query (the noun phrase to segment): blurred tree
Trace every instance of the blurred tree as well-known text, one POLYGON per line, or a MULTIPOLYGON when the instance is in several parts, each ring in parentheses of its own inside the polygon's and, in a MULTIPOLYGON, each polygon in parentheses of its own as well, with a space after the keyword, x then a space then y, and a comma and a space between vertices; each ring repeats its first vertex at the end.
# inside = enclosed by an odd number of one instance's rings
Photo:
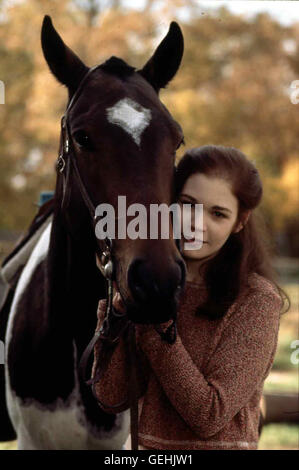
POLYGON ((298 213, 299 201, 299 152, 293 154, 286 163, 280 176, 276 177, 264 176, 266 183, 267 190, 264 197, 264 211, 266 217, 270 217, 269 224, 278 239, 280 251, 284 254, 289 254, 288 251, 294 256, 299 257, 299 217, 298 213))
POLYGON ((296 222, 298 210, 294 204, 289 204, 289 194, 294 194, 299 175, 294 163, 298 160, 298 142, 297 131, 299 124, 298 106, 293 105, 290 100, 290 86, 293 80, 298 79, 295 56, 298 52, 298 25, 288 28, 279 24, 265 14, 259 15, 250 22, 241 17, 231 15, 226 9, 222 9, 219 15, 192 15, 189 23, 184 25, 185 42, 187 45, 182 68, 175 82, 175 89, 166 90, 166 103, 170 109, 174 109, 178 121, 184 124, 187 148, 211 143, 234 146, 244 151, 256 164, 262 176, 264 184, 265 201, 263 205, 263 212, 266 218, 270 232, 276 234, 277 238, 283 233, 289 241, 289 249, 284 245, 284 255, 299 255, 299 241, 294 232, 299 228, 296 222), (295 175, 292 188, 281 184, 281 177, 287 169, 295 175))
POLYGON ((250 20, 231 14, 225 7, 215 11, 203 10, 197 1, 174 0, 170 2, 146 0, 141 11, 127 8, 121 0, 28 0, 9 4, 2 12, 0 23, 0 78, 6 84, 6 105, 0 105, 0 198, 0 227, 24 229, 35 210, 33 204, 38 198, 39 190, 53 188, 55 179, 54 164, 57 155, 61 116, 64 111, 67 99, 67 92, 52 76, 43 57, 40 44, 40 30, 44 14, 50 14, 56 27, 67 44, 90 66, 104 61, 112 55, 119 56, 138 69, 142 66, 167 30, 171 20, 184 17, 185 21, 179 20, 185 39, 185 52, 181 69, 169 87, 161 92, 162 100, 183 127, 187 147, 197 146, 212 143, 238 147, 254 160, 263 178, 265 190, 263 209, 270 230, 275 236, 286 235, 290 248, 284 254, 298 254, 299 241, 294 234, 297 229, 297 209, 293 197, 297 180, 290 177, 298 171, 298 151, 299 105, 292 104, 290 98, 290 84, 299 78, 299 25, 283 26, 266 14, 261 14, 250 20))

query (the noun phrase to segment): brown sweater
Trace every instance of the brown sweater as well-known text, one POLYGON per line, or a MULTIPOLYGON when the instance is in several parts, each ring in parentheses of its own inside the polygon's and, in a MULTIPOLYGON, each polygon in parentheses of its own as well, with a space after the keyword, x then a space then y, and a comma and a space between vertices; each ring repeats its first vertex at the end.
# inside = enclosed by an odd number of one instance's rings
MULTIPOLYGON (((147 387, 142 387, 143 398, 139 400, 139 443, 148 448, 164 450, 218 449, 257 449, 258 442, 259 406, 264 382, 272 366, 277 345, 281 300, 276 290, 269 281, 256 274, 251 276, 248 290, 239 297, 223 318, 212 321, 202 316, 195 316, 196 308, 205 296, 205 291, 195 284, 189 282, 181 299, 178 315, 178 335, 175 344, 171 345, 163 342, 152 326, 136 326, 136 333, 143 372, 140 367, 139 374, 147 383, 147 387), (144 359, 143 353, 147 359, 149 367, 144 359)), ((105 377, 96 387, 97 396, 108 405, 104 411, 119 412, 129 407, 128 401, 121 408, 113 409, 108 407, 122 402, 128 395, 129 362, 124 344, 125 340, 121 340, 115 352, 105 377)))

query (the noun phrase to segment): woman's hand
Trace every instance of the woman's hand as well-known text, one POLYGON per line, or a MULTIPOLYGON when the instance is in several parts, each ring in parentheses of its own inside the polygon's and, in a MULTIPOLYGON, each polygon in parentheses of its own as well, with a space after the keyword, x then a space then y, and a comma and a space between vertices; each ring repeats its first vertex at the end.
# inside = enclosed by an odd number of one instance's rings
MULTIPOLYGON (((106 309, 107 303, 107 299, 101 299, 98 304, 97 315, 98 321, 98 325, 103 323, 105 316, 106 309)), ((126 309, 119 292, 116 292, 113 298, 113 306, 117 312, 124 313, 125 313, 126 309)))
MULTIPOLYGON (((106 318, 107 299, 101 299, 98 304, 97 315, 98 321, 96 331, 97 332, 103 327, 102 335, 103 339, 104 337, 111 341, 115 341, 119 339, 128 325, 129 321, 126 315, 119 316, 111 314, 107 320, 107 324, 103 324, 106 318)), ((112 304, 115 311, 120 314, 126 314, 126 308, 122 300, 119 292, 116 292, 113 298, 112 304)))
POLYGON ((105 314, 106 309, 107 301, 106 299, 101 299, 98 304, 97 315, 98 321, 97 330, 99 329, 104 320, 105 314))
MULTIPOLYGON (((162 341, 160 336, 156 329, 160 329, 165 332, 172 322, 172 320, 158 325, 148 324, 135 324, 136 339, 137 345, 138 343, 142 349, 142 345, 146 342, 152 342, 155 340, 162 341)), ((102 299, 99 301, 97 314, 98 320, 97 331, 100 329, 103 323, 105 316, 107 301, 106 299, 102 299)), ((126 313, 126 308, 124 303, 119 292, 116 292, 113 298, 112 304, 115 310, 120 313, 126 313)))
POLYGON ((139 324, 135 326, 136 336, 136 341, 139 345, 141 349, 147 344, 151 344, 152 345, 157 344, 162 342, 163 340, 158 331, 159 329, 162 334, 166 332, 173 321, 170 320, 161 324, 147 324, 145 325, 139 324))

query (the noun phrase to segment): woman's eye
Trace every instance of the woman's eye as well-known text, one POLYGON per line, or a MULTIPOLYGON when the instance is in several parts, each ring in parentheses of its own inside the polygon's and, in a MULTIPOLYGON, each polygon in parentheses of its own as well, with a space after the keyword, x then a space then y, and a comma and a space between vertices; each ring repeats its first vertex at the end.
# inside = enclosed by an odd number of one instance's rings
POLYGON ((74 133, 74 138, 77 144, 81 147, 85 149, 91 150, 92 148, 92 143, 89 137, 86 133, 85 131, 78 131, 74 133))
POLYGON ((218 218, 226 218, 226 216, 222 213, 218 211, 214 211, 214 215, 218 218))

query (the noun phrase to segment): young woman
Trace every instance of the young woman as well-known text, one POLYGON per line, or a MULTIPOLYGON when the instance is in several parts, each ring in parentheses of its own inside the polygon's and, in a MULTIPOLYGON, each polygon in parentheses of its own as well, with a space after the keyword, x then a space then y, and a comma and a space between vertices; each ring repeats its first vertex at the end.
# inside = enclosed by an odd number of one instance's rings
MULTIPOLYGON (((283 292, 274 282, 270 264, 254 212, 262 198, 262 184, 257 170, 244 154, 235 149, 216 146, 206 146, 188 151, 180 161, 177 170, 177 197, 180 204, 203 204, 203 224, 195 240, 182 239, 182 252, 187 268, 187 284, 180 302, 177 324, 178 333, 175 343, 171 345, 163 342, 153 326, 136 326, 136 339, 143 368, 141 375, 147 384, 140 389, 139 412, 139 449, 181 450, 198 449, 257 449, 259 433, 260 403, 264 382, 272 366, 277 345, 280 316, 285 296, 283 292), (190 250, 187 245, 195 241, 203 241, 201 249, 190 250)), ((123 401, 128 392, 128 358, 125 347, 125 339, 121 339, 106 374, 96 387, 98 399, 112 406, 123 401)), ((119 294, 114 297, 114 305, 119 311, 124 309, 119 294)), ((104 300, 99 303, 99 328, 103 322, 104 300)), ((122 411, 129 406, 128 402, 117 410, 107 407, 106 411, 122 411)), ((192 222, 194 231, 194 215, 193 211, 192 222)))

